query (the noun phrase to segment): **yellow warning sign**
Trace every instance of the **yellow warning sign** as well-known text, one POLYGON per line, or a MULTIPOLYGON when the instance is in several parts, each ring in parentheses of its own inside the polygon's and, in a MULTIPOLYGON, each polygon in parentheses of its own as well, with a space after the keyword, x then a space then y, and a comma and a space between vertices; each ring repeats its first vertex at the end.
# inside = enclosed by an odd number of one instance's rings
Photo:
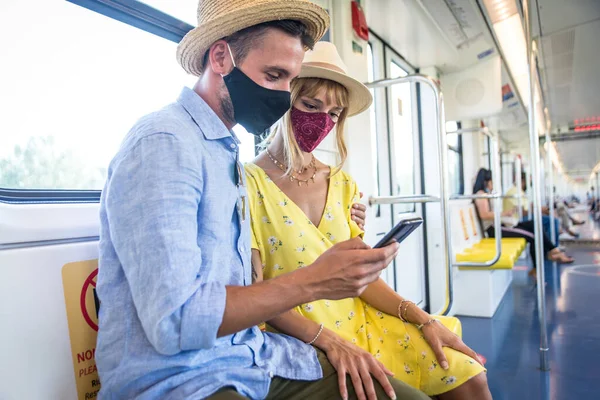
POLYGON ((98 314, 99 304, 96 294, 96 282, 98 271, 98 260, 90 260, 66 264, 62 267, 62 273, 63 285, 69 330, 73 364, 76 384, 79 400, 95 399, 100 389, 100 382, 98 376, 95 359, 96 340, 98 328, 98 314))

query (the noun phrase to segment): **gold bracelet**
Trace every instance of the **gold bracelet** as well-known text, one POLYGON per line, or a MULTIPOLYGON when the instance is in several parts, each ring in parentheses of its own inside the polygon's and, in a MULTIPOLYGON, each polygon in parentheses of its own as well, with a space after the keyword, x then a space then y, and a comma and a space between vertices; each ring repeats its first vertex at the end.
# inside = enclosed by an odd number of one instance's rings
POLYGON ((410 322, 406 319, 406 315, 407 309, 410 304, 414 304, 414 303, 408 300, 402 300, 399 305, 398 308, 398 316, 400 320, 407 323, 410 322), (404 304, 404 310, 402 307, 404 304))
POLYGON ((404 299, 399 303, 398 308, 397 314, 399 318, 402 322, 407 322, 402 315, 402 308, 403 304, 407 302, 409 300, 404 300, 404 299))
POLYGON ((433 323, 438 322, 438 320, 436 319, 430 319, 430 320, 423 324, 418 325, 417 328, 420 330, 422 330, 422 328, 433 323))
POLYGON ((399 303, 397 313, 399 319, 403 322, 405 322, 401 314, 402 308, 402 306, 405 301, 406 300, 403 300, 399 303))
POLYGON ((319 330, 315 337, 311 341, 306 343, 306 344, 311 345, 318 339, 324 328, 324 324, 322 323, 321 322, 319 330))
POLYGON ((404 309, 403 313, 403 317, 406 322, 409 322, 407 315, 407 312, 408 308, 412 303, 412 305, 416 304, 411 301, 407 301, 405 306, 404 309))

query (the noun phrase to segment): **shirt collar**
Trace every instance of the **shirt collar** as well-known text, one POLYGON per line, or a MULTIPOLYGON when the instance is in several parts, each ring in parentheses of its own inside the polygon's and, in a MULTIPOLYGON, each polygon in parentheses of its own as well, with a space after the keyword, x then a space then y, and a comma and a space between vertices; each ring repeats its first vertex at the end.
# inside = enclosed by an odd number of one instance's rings
POLYGON ((194 91, 188 87, 184 87, 177 101, 190 115, 194 121, 198 126, 207 140, 214 140, 226 138, 232 136, 231 132, 229 131, 221 120, 202 98, 194 91))

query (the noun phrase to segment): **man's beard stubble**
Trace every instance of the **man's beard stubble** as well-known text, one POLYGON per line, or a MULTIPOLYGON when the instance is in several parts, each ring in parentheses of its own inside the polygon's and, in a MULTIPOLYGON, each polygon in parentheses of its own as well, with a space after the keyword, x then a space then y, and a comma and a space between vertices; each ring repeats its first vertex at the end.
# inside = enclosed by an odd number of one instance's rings
POLYGON ((220 91, 220 106, 222 115, 225 120, 233 125, 235 122, 234 110, 230 95, 225 85, 223 84, 220 91))

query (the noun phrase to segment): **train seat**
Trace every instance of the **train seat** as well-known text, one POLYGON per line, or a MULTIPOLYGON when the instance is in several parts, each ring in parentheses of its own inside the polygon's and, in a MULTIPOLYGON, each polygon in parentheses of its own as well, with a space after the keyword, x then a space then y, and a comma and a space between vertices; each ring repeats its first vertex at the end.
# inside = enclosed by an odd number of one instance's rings
POLYGON ((458 318, 450 316, 439 316, 437 315, 433 317, 438 320, 447 328, 458 336, 462 338, 462 324, 460 320, 458 318))
MULTIPOLYGON (((492 318, 512 280, 512 269, 526 246, 526 240, 518 238, 502 238, 501 243, 501 257, 492 267, 455 267, 454 274, 454 303, 453 310, 456 315, 483 317, 492 318)), ((494 239, 484 237, 480 225, 477 220, 474 205, 469 201, 451 202, 450 208, 452 223, 452 244, 456 262, 485 262, 494 258, 496 252, 494 239)))
MULTIPOLYGON (((475 249, 467 249, 469 250, 456 255, 456 262, 485 262, 493 258, 495 254, 495 249, 485 249, 481 250, 475 249)), ((471 270, 475 268, 483 270, 488 269, 512 269, 517 258, 511 254, 507 254, 503 251, 498 261, 492 267, 461 267, 461 269, 467 269, 471 270)))
MULTIPOLYGON (((460 248, 460 251, 455 251, 455 262, 485 262, 494 258, 495 254, 495 239, 484 237, 479 224, 476 220, 474 205, 470 203, 461 206, 454 210, 456 224, 453 223, 453 232, 457 231, 463 236, 453 235, 453 245, 455 249, 460 248), (460 244, 456 246, 457 239, 460 244)), ((459 267, 464 270, 482 269, 480 270, 499 269, 512 269, 520 255, 526 246, 526 240, 519 238, 501 238, 501 257, 496 263, 489 267, 459 267)))

